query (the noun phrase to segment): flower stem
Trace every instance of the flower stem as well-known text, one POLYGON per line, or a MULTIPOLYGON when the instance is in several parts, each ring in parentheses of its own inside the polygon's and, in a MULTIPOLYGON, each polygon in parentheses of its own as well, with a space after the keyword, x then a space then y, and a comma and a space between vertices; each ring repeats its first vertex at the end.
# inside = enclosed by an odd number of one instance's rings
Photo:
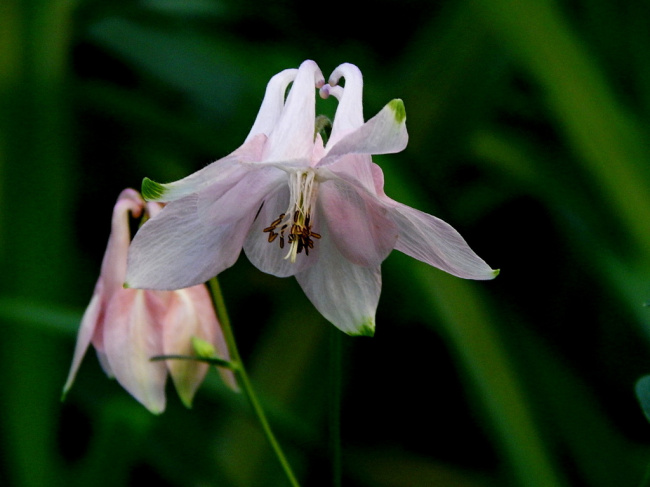
POLYGON ((340 423, 341 421, 341 385, 342 363, 342 333, 336 327, 330 326, 330 350, 329 385, 330 389, 329 398, 329 425, 330 453, 332 465, 332 483, 333 487, 341 487, 342 483, 342 463, 340 423))
POLYGON ((225 304, 219 283, 216 277, 209 280, 209 286, 217 315, 219 319, 229 351, 231 361, 239 365, 235 370, 239 377, 240 385, 260 423, 265 435, 290 483, 294 487, 299 487, 299 484, 276 438, 272 431, 265 413, 254 391, 238 350, 225 304))

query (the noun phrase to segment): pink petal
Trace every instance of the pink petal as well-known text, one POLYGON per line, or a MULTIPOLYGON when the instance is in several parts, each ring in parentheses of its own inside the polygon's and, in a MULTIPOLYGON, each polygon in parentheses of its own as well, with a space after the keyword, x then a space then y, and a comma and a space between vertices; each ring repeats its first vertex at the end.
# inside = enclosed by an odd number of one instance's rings
POLYGON ((337 164, 333 164, 321 169, 321 173, 327 174, 324 170, 329 171, 339 177, 362 187, 369 193, 373 195, 377 194, 376 190, 373 163, 370 155, 364 154, 349 154, 341 158, 337 164))
POLYGON ((263 161, 289 161, 293 160, 304 161, 307 165, 311 157, 314 138, 315 114, 315 85, 324 83, 323 76, 315 62, 309 60, 302 63, 299 69, 288 96, 282 113, 268 140, 263 157, 263 161))
POLYGON ((318 204, 321 212, 327 222, 330 237, 341 254, 348 260, 354 264, 365 267, 376 267, 386 258, 393 248, 397 237, 397 231, 395 225, 387 215, 387 211, 383 204, 375 197, 363 190, 341 179, 330 179, 320 184, 318 204))
POLYGON ((382 154, 398 152, 406 147, 408 139, 405 123, 405 113, 403 104, 401 100, 397 99, 388 103, 378 114, 356 130, 350 133, 334 144, 327 144, 327 156, 317 165, 321 167, 335 163, 343 156, 347 154, 382 154))
POLYGON ((455 229, 445 222, 433 216, 393 201, 394 207, 391 215, 400 232, 395 247, 395 249, 428 264, 439 268, 451 274, 462 278, 483 280, 495 278, 499 271, 492 269, 475 253, 471 249, 463 238, 455 229))
POLYGON ((381 274, 379 266, 373 267, 361 267, 350 262, 341 255, 332 241, 326 225, 321 225, 322 236, 319 260, 316 264, 305 271, 296 275, 297 280, 307 296, 321 314, 330 322, 349 335, 362 335, 371 336, 374 332, 376 310, 381 290, 381 274))
POLYGON ((109 304, 106 313, 106 326, 104 332, 104 341, 106 354, 110 367, 119 383, 134 397, 152 412, 156 414, 161 413, 165 407, 165 393, 164 389, 167 372, 164 362, 151 362, 150 358, 163 353, 160 323, 165 307, 151 291, 124 289, 116 294, 109 304))
POLYGON ((272 77, 267 86, 263 101, 253 126, 245 142, 247 142, 256 135, 261 133, 268 136, 271 132, 280 117, 284 105, 286 89, 289 84, 294 80, 298 72, 298 69, 288 69, 279 73, 272 77))
MULTIPOLYGON (((269 232, 262 231, 266 228, 282 214, 286 212, 289 204, 289 187, 285 184, 276 191, 265 198, 264 203, 251 227, 244 245, 244 250, 247 257, 254 266, 266 273, 279 277, 285 277, 293 275, 314 264, 318 257, 319 240, 314 242, 314 249, 310 249, 308 256, 304 251, 297 255, 295 263, 285 258, 289 250, 288 237, 288 231, 286 232, 284 248, 280 248, 280 236, 276 237, 273 242, 269 242, 269 232)), ((311 226, 316 233, 318 221, 314 219, 311 226)))

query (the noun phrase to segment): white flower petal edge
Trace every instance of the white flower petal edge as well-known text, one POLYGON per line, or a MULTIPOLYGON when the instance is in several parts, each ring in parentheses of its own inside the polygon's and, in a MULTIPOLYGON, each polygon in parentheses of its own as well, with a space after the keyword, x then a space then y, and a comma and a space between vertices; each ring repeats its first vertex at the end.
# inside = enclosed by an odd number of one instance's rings
POLYGON ((372 154, 372 155, 393 153, 402 151, 408 143, 408 136, 405 124, 406 116, 403 101, 398 98, 388 103, 378 114, 354 131, 349 133, 333 145, 328 143, 326 149, 326 156, 318 163, 319 167, 327 166, 335 162, 343 156, 351 154, 372 154))
POLYGON ((262 150, 266 141, 266 134, 257 134, 236 150, 229 155, 212 163, 200 170, 176 182, 160 184, 145 177, 142 186, 142 195, 148 201, 169 202, 177 200, 219 183, 226 184, 237 176, 237 172, 241 170, 243 164, 259 161, 262 155, 262 150))
POLYGON ((391 216, 399 231, 399 235, 394 248, 414 258, 461 278, 479 280, 493 279, 500 272, 493 269, 472 250, 460 234, 450 225, 440 219, 400 203, 395 202, 391 216))

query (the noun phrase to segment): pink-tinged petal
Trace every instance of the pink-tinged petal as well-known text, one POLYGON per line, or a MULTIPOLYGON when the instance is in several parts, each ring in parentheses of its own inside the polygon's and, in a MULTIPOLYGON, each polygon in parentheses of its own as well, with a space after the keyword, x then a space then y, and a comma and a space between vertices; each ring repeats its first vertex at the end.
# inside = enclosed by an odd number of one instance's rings
POLYGON ((329 84, 332 87, 336 87, 341 78, 345 78, 345 86, 342 90, 332 89, 329 90, 331 94, 339 99, 339 104, 334 118, 332 130, 328 143, 330 147, 334 145, 346 135, 362 126, 364 123, 362 102, 363 80, 361 72, 357 66, 347 63, 345 63, 336 68, 330 77, 329 84))
MULTIPOLYGON (((294 275, 312 265, 318 258, 319 248, 319 241, 315 240, 313 249, 309 249, 309 256, 304 251, 297 255, 294 263, 285 258, 289 251, 288 235, 290 228, 285 229, 285 237, 279 236, 280 230, 279 226, 275 233, 278 234, 273 241, 269 242, 270 232, 263 232, 276 220, 288 210, 290 190, 286 184, 264 198, 264 203, 251 227, 244 245, 244 250, 247 257, 254 266, 266 273, 279 277, 285 277, 294 275), (283 248, 280 247, 280 242, 284 238, 283 248)), ((318 233, 318 222, 315 218, 311 225, 314 232, 318 233)))
POLYGON ((356 130, 350 133, 334 144, 328 143, 326 150, 328 155, 317 165, 322 167, 336 162, 343 156, 347 154, 382 154, 399 152, 405 148, 408 142, 408 136, 405 123, 406 117, 402 100, 396 99, 388 103, 378 114, 356 130))
MULTIPOLYGON (((201 285, 173 292, 173 297, 163 324, 163 346, 165 355, 193 355, 192 337, 197 337, 213 345, 217 351, 220 358, 229 359, 226 344, 215 314, 211 299, 205 286, 201 285)), ((191 407, 192 399, 207 373, 209 366, 202 362, 190 360, 168 360, 167 364, 176 389, 182 401, 187 407, 191 407)), ((226 383, 235 388, 236 384, 232 371, 220 368, 220 372, 226 383)))
POLYGON ((370 156, 366 154, 349 154, 340 159, 339 163, 330 165, 320 170, 324 174, 328 174, 324 171, 329 171, 337 176, 360 185, 371 194, 376 195, 375 180, 372 167, 374 164, 370 156))
POLYGON ((106 326, 104 332, 104 342, 107 359, 117 381, 135 398, 154 414, 160 414, 165 409, 165 383, 167 372, 164 362, 152 362, 149 358, 163 354, 161 325, 161 321, 164 311, 164 306, 153 292, 147 291, 125 289, 115 295, 109 304, 106 313, 106 322, 111 326, 106 326))
POLYGON ((498 274, 498 270, 491 269, 468 245, 461 235, 450 225, 438 218, 394 201, 394 208, 391 215, 399 230, 399 236, 394 248, 412 257, 458 277, 469 279, 483 280, 492 279, 498 274))
POLYGON ((348 260, 354 264, 365 267, 374 267, 379 266, 392 250, 397 239, 397 230, 392 220, 388 217, 386 208, 378 199, 365 191, 341 179, 330 179, 320 184, 318 204, 327 224, 330 237, 341 254, 348 260))
POLYGON ((80 328, 78 332, 72 364, 65 384, 63 390, 64 395, 68 392, 74 381, 80 365, 94 334, 102 311, 102 296, 101 289, 97 289, 92 297, 90 302, 83 315, 80 328))
POLYGON ((353 264, 341 255, 332 241, 326 225, 321 225, 322 236, 319 260, 316 264, 305 271, 296 275, 297 280, 307 296, 317 309, 325 318, 344 332, 350 335, 359 335, 370 336, 374 334, 376 310, 381 290, 381 274, 379 266, 375 267, 363 267, 353 264))
MULTIPOLYGON (((203 335, 200 334, 194 335, 212 344, 218 357, 226 360, 230 360, 230 355, 224 334, 216 316, 212 299, 206 285, 200 285, 181 290, 187 293, 194 304, 201 323, 201 328, 203 335)), ((225 383, 235 391, 239 390, 235 376, 232 370, 221 367, 216 367, 225 383)))
POLYGON ((247 142, 256 135, 261 133, 268 136, 272 131, 280 116, 284 107, 285 95, 287 86, 294 80, 298 72, 298 69, 288 69, 279 73, 272 77, 267 86, 263 101, 253 126, 245 142, 247 142))
POLYGON ((112 216, 111 232, 102 263, 100 278, 105 296, 109 298, 112 293, 121 290, 126 272, 126 258, 131 239, 129 223, 129 211, 136 217, 139 217, 144 207, 145 203, 136 191, 131 189, 127 189, 121 192, 115 205, 112 216))
POLYGON ((308 60, 301 64, 288 96, 281 115, 277 123, 269 137, 264 151, 263 160, 272 162, 297 160, 302 161, 307 166, 311 158, 314 138, 315 116, 315 90, 317 85, 321 86, 324 82, 322 73, 314 61, 308 60))
POLYGON ((210 186, 227 184, 238 177, 241 172, 246 170, 242 165, 260 161, 267 136, 263 134, 257 134, 231 154, 208 165, 202 169, 180 180, 171 183, 161 184, 146 178, 142 182, 142 195, 148 201, 171 202, 201 191, 210 186))
POLYGON ((125 286, 134 288, 170 290, 183 288, 203 283, 234 264, 238 257, 260 201, 257 197, 243 194, 241 209, 247 210, 248 214, 236 221, 229 217, 227 208, 223 208, 223 217, 229 223, 222 223, 217 220, 206 222, 198 217, 198 195, 192 195, 170 203, 154 218, 147 221, 139 230, 133 240, 129 251, 126 281, 125 286))

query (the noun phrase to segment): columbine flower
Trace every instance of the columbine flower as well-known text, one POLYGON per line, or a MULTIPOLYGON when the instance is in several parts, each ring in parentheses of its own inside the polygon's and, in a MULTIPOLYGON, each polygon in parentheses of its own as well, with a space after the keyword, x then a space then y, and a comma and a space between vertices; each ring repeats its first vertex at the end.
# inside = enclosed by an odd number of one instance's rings
POLYGON ((297 69, 286 70, 271 78, 256 121, 244 144, 232 154, 177 182, 162 185, 145 179, 142 192, 148 200, 169 202, 159 215, 145 223, 134 239, 130 251, 127 278, 128 286, 170 290, 203 282, 234 264, 243 248, 250 261, 262 271, 281 277, 294 275, 313 304, 328 320, 347 333, 371 335, 374 331, 375 313, 381 288, 380 265, 393 248, 457 276, 472 279, 492 279, 497 273, 472 251, 457 231, 441 220, 389 199, 383 192, 383 173, 369 155, 399 152, 407 145, 404 105, 400 99, 392 100, 375 117, 364 123, 362 111, 362 75, 356 66, 347 63, 336 68, 327 84, 314 61, 306 61, 297 69), (339 104, 327 145, 315 130, 315 88, 324 97, 335 96, 339 104), (345 78, 345 87, 337 86, 341 78, 345 78), (284 91, 293 82, 286 100, 284 91))
MULTIPOLYGON (((82 359, 90 343, 95 347, 101 364, 107 375, 116 378, 125 389, 152 412, 159 413, 165 409, 165 381, 169 372, 183 402, 188 406, 207 371, 207 364, 191 360, 150 361, 150 357, 162 355, 192 355, 192 336, 213 344, 222 357, 228 357, 228 351, 206 287, 202 285, 171 291, 157 291, 123 288, 130 237, 128 214, 138 217, 145 211, 152 216, 161 209, 158 203, 146 204, 135 190, 126 189, 120 195, 114 208, 112 220, 112 229, 98 280, 90 303, 83 316, 72 364, 64 390, 64 395, 71 387, 82 359)), ((234 378, 231 372, 221 371, 227 383, 234 387, 234 378)))

